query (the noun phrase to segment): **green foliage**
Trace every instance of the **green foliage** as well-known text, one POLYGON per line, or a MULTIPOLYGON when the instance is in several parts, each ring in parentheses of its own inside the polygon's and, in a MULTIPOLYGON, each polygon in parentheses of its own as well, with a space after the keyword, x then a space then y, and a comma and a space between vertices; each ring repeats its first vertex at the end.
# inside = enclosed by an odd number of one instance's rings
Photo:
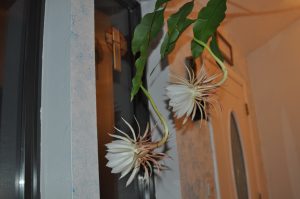
POLYGON ((184 30, 195 21, 191 19, 186 18, 191 12, 194 6, 194 0, 183 5, 177 12, 170 16, 167 22, 168 26, 168 31, 164 38, 161 48, 161 58, 163 58, 173 50, 175 46, 176 42, 184 30))
POLYGON ((154 12, 146 14, 143 18, 140 23, 136 28, 134 34, 132 42, 132 51, 135 56, 139 53, 139 57, 135 63, 136 70, 136 74, 132 81, 131 100, 139 90, 142 83, 142 78, 147 59, 148 55, 148 51, 151 41, 156 38, 158 34, 162 29, 164 22, 164 13, 165 7, 159 7, 168 1, 166 0, 158 0, 157 5, 156 3, 157 8, 154 12))
MULTIPOLYGON (((219 50, 214 34, 218 27, 225 17, 226 5, 226 0, 209 0, 208 4, 203 8, 200 11, 196 20, 190 19, 188 17, 194 6, 194 0, 186 3, 175 13, 171 15, 167 21, 168 29, 166 36, 164 38, 161 48, 161 58, 163 58, 173 50, 178 39, 187 27, 194 23, 193 31, 194 33, 194 38, 207 43, 209 39, 213 36, 212 40, 210 44, 213 52, 222 60, 222 56, 219 50)), ((136 73, 132 81, 131 99, 133 99, 139 90, 142 84, 142 78, 147 60, 149 48, 152 41, 157 37, 163 26, 164 22, 164 13, 166 5, 170 0, 156 0, 155 8, 153 12, 146 14, 142 19, 139 25, 136 27, 132 41, 132 52, 137 58, 135 63, 136 73)), ((203 47, 193 40, 191 46, 191 50, 194 57, 198 57, 204 51, 203 47)))
POLYGON ((156 2, 155 9, 157 10, 158 9, 166 3, 170 1, 171 0, 157 0, 156 2))
MULTIPOLYGON (((211 0, 207 3, 206 7, 202 8, 199 13, 193 29, 194 35, 195 38, 206 43, 209 39, 216 31, 218 27, 225 17, 226 5, 226 0, 211 0)), ((192 41, 191 48, 193 56, 196 57, 200 56, 204 49, 201 45, 198 44, 194 41, 192 41)))

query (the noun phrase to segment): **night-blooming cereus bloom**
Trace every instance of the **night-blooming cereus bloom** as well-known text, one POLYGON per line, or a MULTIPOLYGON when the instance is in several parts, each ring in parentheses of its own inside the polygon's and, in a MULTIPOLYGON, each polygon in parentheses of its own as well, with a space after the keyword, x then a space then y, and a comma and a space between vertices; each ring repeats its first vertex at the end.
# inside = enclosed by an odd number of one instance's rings
POLYGON ((195 75, 194 71, 186 66, 187 71, 188 75, 188 78, 183 78, 176 75, 171 75, 176 80, 166 87, 167 92, 166 93, 169 99, 169 105, 172 109, 175 114, 175 118, 180 118, 184 117, 183 124, 185 123, 190 116, 193 121, 195 116, 198 108, 201 118, 205 118, 207 115, 207 111, 208 105, 212 105, 214 107, 217 101, 214 97, 214 93, 217 86, 213 82, 219 75, 214 75, 209 77, 206 72, 203 64, 201 68, 197 75, 195 75))
POLYGON ((131 172, 130 176, 126 183, 127 187, 133 180, 141 168, 144 170, 144 179, 148 181, 153 172, 151 167, 153 167, 159 170, 162 169, 162 165, 158 162, 167 156, 163 153, 158 153, 153 150, 157 148, 157 143, 151 141, 151 132, 148 124, 143 135, 140 134, 140 127, 136 119, 139 132, 137 136, 132 126, 128 122, 122 118, 125 123, 129 128, 132 134, 132 138, 127 134, 119 129, 115 127, 116 131, 117 131, 122 135, 110 134, 115 140, 108 144, 106 144, 107 149, 107 153, 105 157, 109 160, 106 166, 112 168, 112 173, 121 173, 120 179, 122 178, 131 172))

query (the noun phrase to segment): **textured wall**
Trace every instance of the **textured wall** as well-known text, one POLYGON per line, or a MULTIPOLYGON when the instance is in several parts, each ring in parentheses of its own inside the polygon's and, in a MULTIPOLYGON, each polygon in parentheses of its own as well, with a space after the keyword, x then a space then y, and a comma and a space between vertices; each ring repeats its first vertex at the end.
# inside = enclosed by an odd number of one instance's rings
POLYGON ((97 133, 96 122, 96 110, 95 71, 94 30, 94 0, 71 0, 71 49, 70 53, 71 75, 71 109, 72 125, 71 129, 72 133, 72 159, 73 181, 73 199, 94 199, 99 198, 98 161, 97 133))
POLYGON ((94 56, 94 1, 90 0, 46 0, 45 11, 43 59, 42 84, 41 131, 41 194, 42 198, 47 199, 57 198, 58 199, 80 198, 92 199, 99 198, 98 165, 96 123, 95 83, 94 56))
POLYGON ((214 168, 212 158, 212 154, 209 127, 203 123, 201 127, 199 122, 195 122, 197 123, 192 124, 186 129, 182 130, 178 130, 177 135, 178 150, 180 163, 180 171, 182 191, 182 195, 184 199, 196 199, 200 198, 209 199, 216 199, 216 192, 214 176, 214 168))

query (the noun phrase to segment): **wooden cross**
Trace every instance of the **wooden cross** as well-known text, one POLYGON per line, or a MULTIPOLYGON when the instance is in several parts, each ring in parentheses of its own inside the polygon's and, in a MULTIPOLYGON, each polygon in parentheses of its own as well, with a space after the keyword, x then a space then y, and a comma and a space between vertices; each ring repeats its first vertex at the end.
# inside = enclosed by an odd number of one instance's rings
POLYGON ((121 72, 121 57, 126 54, 127 50, 127 43, 125 38, 121 32, 116 28, 115 27, 111 27, 111 28, 107 30, 105 35, 107 44, 112 51, 113 53, 113 60, 114 70, 121 72))

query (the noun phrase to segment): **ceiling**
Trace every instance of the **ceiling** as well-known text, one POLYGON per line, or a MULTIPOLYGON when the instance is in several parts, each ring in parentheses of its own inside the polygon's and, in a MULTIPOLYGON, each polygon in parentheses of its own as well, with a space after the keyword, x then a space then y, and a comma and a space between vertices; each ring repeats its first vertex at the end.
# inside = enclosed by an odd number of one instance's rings
MULTIPOLYGON (((228 9, 226 18, 222 25, 221 31, 227 40, 239 48, 245 56, 261 46, 277 34, 295 22, 300 19, 300 0, 227 0, 227 5, 228 9)), ((191 0, 173 0, 168 3, 168 7, 175 11, 184 3, 191 0)), ((201 5, 205 5, 209 0, 197 0, 201 5)))
POLYGON ((296 21, 300 19, 300 1, 294 0, 242 0, 244 1, 236 0, 228 0, 228 7, 226 20, 224 21, 222 26, 224 33, 228 40, 233 42, 239 46, 240 50, 246 55, 250 53, 254 50, 262 45, 277 34, 296 21))

